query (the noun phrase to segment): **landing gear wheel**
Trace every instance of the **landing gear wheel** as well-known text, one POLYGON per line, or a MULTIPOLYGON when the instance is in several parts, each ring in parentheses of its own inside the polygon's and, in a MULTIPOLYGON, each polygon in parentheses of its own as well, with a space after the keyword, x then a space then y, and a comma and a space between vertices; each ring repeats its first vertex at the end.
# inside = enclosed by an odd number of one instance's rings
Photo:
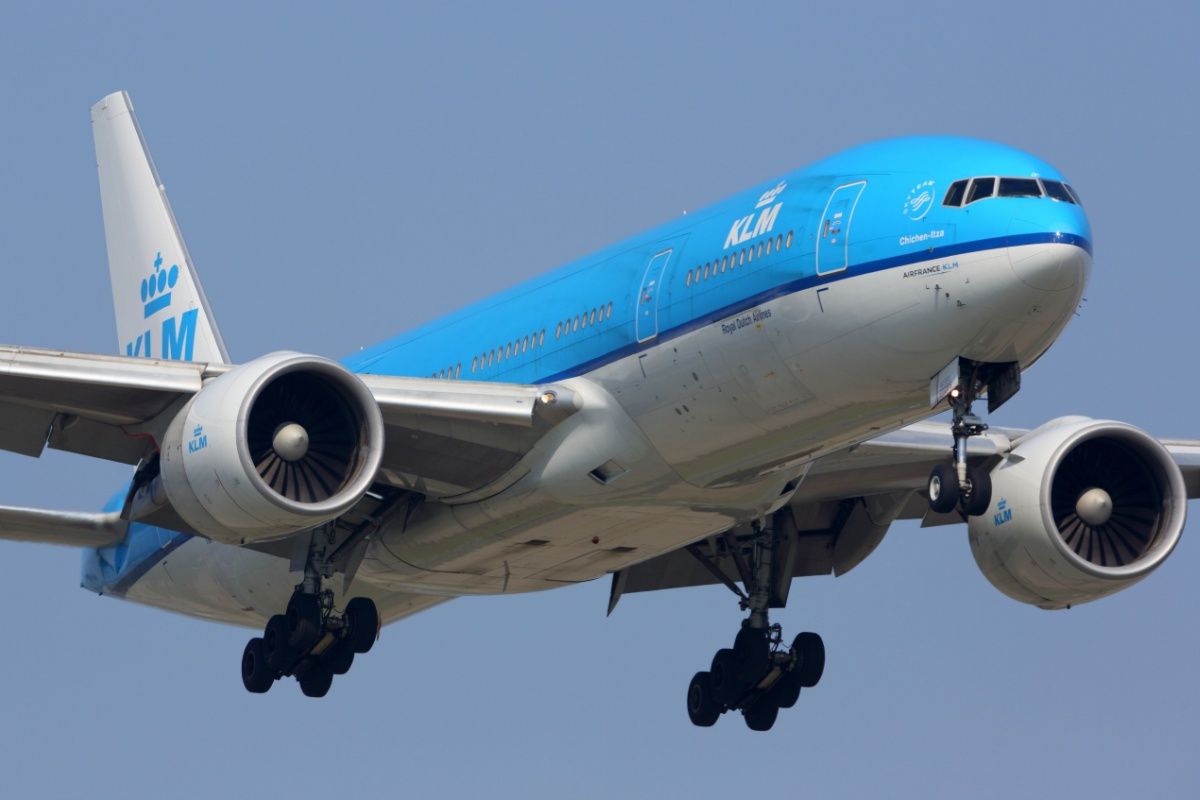
POLYGON ((355 651, 343 640, 329 648, 321 657, 321 661, 328 670, 334 675, 342 675, 349 671, 354 661, 355 651))
POLYGON ((274 615, 269 620, 266 626, 263 637, 263 649, 267 662, 271 668, 279 672, 284 672, 289 665, 291 651, 288 645, 287 622, 285 615, 274 615))
POLYGON ((780 707, 770 701, 770 697, 764 697, 751 706, 743 710, 744 721, 749 729, 755 731, 769 731, 775 723, 780 707))
POLYGON ((710 679, 716 700, 722 705, 729 707, 733 707, 744 688, 738 678, 740 664, 735 651, 731 649, 726 648, 718 651, 715 655, 712 662, 710 679))
POLYGON ((344 615, 349 629, 345 640, 355 653, 365 654, 371 649, 378 635, 380 628, 380 618, 375 603, 367 597, 356 597, 349 601, 344 615))
POLYGON ((275 671, 268 665, 264 649, 264 640, 257 637, 249 640, 244 650, 241 665, 242 680, 246 689, 252 693, 265 693, 271 688, 275 679, 275 671))
POLYGON ((825 650, 823 641, 818 634, 810 632, 802 632, 795 637, 792 647, 799 660, 794 674, 797 674, 799 686, 810 688, 816 686, 823 674, 825 663, 825 650))
POLYGON ((971 493, 963 500, 963 512, 969 516, 980 516, 986 513, 990 506, 992 491, 990 476, 986 470, 977 466, 969 466, 967 472, 968 479, 971 485, 971 493))
POLYGON ((723 709, 716 699, 713 687, 711 674, 707 672, 698 672, 693 678, 689 685, 687 695, 687 709, 689 718, 694 725, 701 727, 709 727, 715 724, 723 709))
POLYGON ((747 627, 740 629, 736 637, 733 649, 738 659, 738 676, 741 681, 748 684, 760 679, 766 671, 770 654, 770 645, 767 639, 767 633, 764 629, 747 627))
POLYGON ((928 480, 926 493, 930 508, 936 513, 946 513, 953 511, 958 502, 960 494, 959 482, 953 465, 943 463, 935 466, 931 472, 928 480))
POLYGON ((324 697, 330 689, 333 679, 333 673, 319 662, 310 664, 306 670, 298 679, 302 693, 306 696, 317 698, 324 697))
POLYGON ((782 709, 790 709, 797 702, 801 692, 801 685, 799 677, 796 672, 790 672, 783 675, 771 690, 765 699, 782 709))
POLYGON ((288 603, 286 614, 288 637, 287 644, 297 653, 306 653, 320 637, 322 625, 322 616, 320 598, 314 594, 295 592, 288 603))

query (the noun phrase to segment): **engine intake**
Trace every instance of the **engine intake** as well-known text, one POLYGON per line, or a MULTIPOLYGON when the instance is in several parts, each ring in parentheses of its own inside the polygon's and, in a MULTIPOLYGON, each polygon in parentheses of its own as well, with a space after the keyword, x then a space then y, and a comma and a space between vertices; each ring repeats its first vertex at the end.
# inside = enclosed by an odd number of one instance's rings
POLYGON ((1049 423, 1023 438, 991 473, 993 493, 990 513, 970 519, 969 530, 972 553, 988 580, 1009 597, 1045 608, 1058 608, 1094 600, 1133 585, 1157 568, 1175 548, 1183 529, 1186 515, 1186 492, 1179 468, 1159 442, 1135 427, 1123 423, 1066 417, 1049 423))
POLYGON ((163 487, 173 507, 190 526, 213 539, 236 543, 282 537, 336 518, 353 506, 371 485, 382 457, 384 434, 381 414, 370 392, 354 375, 330 360, 287 352, 270 354, 240 366, 206 384, 175 417, 164 436, 160 459, 163 487))

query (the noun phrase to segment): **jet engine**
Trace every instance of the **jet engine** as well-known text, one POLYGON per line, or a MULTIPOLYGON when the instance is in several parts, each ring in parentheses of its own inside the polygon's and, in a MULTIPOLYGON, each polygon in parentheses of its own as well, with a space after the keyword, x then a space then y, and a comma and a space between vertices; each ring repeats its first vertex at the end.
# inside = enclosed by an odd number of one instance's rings
POLYGON ((382 458, 384 438, 382 416, 372 394, 353 374, 331 360, 282 351, 243 364, 209 382, 177 413, 167 430, 160 448, 161 486, 174 509, 193 529, 216 540, 232 543, 278 538, 333 520, 355 505, 372 483, 382 458))
POLYGON ((1074 417, 1052 421, 1022 438, 992 471, 992 504, 987 514, 969 519, 969 535, 972 552, 984 575, 997 589, 1016 600, 1050 610, 1095 600, 1125 588, 1147 576, 1167 558, 1177 544, 1185 523, 1187 495, 1181 472, 1164 447, 1147 433, 1123 423, 1074 417))

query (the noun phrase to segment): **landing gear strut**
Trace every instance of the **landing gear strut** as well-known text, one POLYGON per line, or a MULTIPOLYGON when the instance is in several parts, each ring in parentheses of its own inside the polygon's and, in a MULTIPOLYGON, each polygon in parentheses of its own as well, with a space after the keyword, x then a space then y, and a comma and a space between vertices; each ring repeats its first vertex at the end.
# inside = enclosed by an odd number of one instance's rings
MULTIPOLYGON (((775 724, 779 710, 793 707, 802 689, 816 686, 824 671, 825 651, 820 635, 808 632, 798 634, 789 646, 784 644, 781 625, 769 623, 768 608, 783 606, 772 586, 780 580, 790 581, 791 575, 779 576, 774 557, 780 541, 777 525, 768 530, 756 524, 751 541, 751 556, 746 560, 740 544, 731 532, 725 535, 726 547, 746 588, 744 594, 731 581, 727 585, 740 595, 742 609, 750 612, 737 635, 732 648, 717 650, 709 670, 696 673, 689 685, 687 693, 687 712, 693 724, 703 727, 712 726, 725 711, 741 710, 745 723, 752 731, 767 731, 775 724)), ((714 571, 720 569, 709 561, 706 566, 714 571)))
POLYGON ((261 637, 255 637, 248 642, 243 653, 241 671, 245 688, 252 693, 265 693, 277 680, 289 675, 296 677, 302 692, 308 697, 322 697, 328 692, 334 676, 343 674, 349 670, 356 654, 366 654, 373 645, 380 627, 380 617, 373 601, 364 597, 354 597, 341 612, 335 609, 333 591, 323 587, 323 581, 334 573, 328 557, 332 538, 327 530, 314 531, 305 568, 304 580, 295 588, 285 612, 270 618, 261 637))
POLYGON ((989 473, 981 467, 967 463, 967 443, 969 438, 983 433, 989 428, 980 418, 972 413, 972 403, 985 386, 974 378, 964 386, 952 390, 949 399, 953 413, 951 431, 954 438, 952 463, 935 465, 928 479, 927 496, 931 510, 937 513, 949 513, 959 506, 965 516, 978 516, 984 514, 991 504, 991 483, 989 473))

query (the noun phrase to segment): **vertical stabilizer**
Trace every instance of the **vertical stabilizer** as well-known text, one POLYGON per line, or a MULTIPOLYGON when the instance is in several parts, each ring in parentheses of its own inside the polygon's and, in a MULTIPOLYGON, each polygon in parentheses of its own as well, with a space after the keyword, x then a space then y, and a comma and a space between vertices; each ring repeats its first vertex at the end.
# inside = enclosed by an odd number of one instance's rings
POLYGON ((110 273, 120 352, 126 355, 204 362, 229 363, 229 358, 159 178, 135 118, 128 94, 123 91, 108 95, 92 107, 91 111, 110 273))

